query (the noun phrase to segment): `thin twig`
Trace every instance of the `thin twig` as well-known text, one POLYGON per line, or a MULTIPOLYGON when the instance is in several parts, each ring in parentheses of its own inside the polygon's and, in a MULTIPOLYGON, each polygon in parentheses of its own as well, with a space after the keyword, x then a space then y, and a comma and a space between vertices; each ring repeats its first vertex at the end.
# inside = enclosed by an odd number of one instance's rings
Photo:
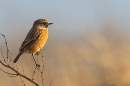
POLYGON ((1 44, 1 49, 0 49, 2 57, 3 57, 5 64, 6 62, 6 61, 2 51, 2 46, 1 44))
POLYGON ((7 51, 7 59, 8 61, 9 49, 7 43, 7 41, 5 35, 4 35, 0 33, 4 38, 7 51))
POLYGON ((48 68, 48 73, 50 81, 50 85, 48 86, 51 86, 51 76, 48 68))
MULTIPOLYGON (((19 76, 21 80, 24 85, 25 86, 26 86, 21 76, 19 76)), ((18 70, 17 66, 16 64, 17 72, 18 70)))
MULTIPOLYGON (((35 68, 32 75, 32 80, 34 80, 34 76, 36 72, 37 69, 39 69, 35 66, 37 65, 34 65, 35 68)), ((38 54, 37 56, 37 63, 38 61, 38 54)))
POLYGON ((12 67, 3 63, 4 62, 0 61, 1 64, 5 67, 10 69, 15 72, 17 76, 20 76, 29 81, 37 86, 40 86, 38 84, 31 79, 26 76, 22 74, 18 71, 12 67))
POLYGON ((24 72, 23 66, 22 68, 23 74, 26 76, 24 72))
POLYGON ((44 66, 45 68, 44 63, 44 57, 41 49, 40 52, 41 50, 42 60, 43 65, 42 66, 42 70, 39 70, 41 74, 42 84, 44 86, 44 76, 43 71, 44 73, 44 66))
POLYGON ((26 86, 21 76, 20 77, 20 78, 22 82, 24 85, 25 86, 26 86))
POLYGON ((10 54, 9 59, 10 64, 12 62, 11 57, 11 52, 8 53, 10 53, 9 56, 10 54))
POLYGON ((32 76, 32 80, 34 80, 34 76, 36 72, 37 68, 36 66, 35 69, 33 72, 32 76))
POLYGON ((38 69, 41 75, 42 82, 42 86, 44 86, 44 79, 43 74, 43 70, 38 69))
POLYGON ((16 74, 11 73, 4 71, 1 67, 0 69, 1 71, 9 75, 11 75, 12 78, 12 76, 16 77, 18 75, 16 74))

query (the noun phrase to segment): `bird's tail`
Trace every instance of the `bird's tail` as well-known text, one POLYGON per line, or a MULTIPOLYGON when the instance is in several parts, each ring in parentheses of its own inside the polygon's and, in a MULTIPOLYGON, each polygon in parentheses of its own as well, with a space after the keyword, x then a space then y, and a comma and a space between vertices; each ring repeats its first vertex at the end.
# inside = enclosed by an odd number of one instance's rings
POLYGON ((16 63, 19 58, 22 54, 21 51, 14 60, 13 62, 16 63))

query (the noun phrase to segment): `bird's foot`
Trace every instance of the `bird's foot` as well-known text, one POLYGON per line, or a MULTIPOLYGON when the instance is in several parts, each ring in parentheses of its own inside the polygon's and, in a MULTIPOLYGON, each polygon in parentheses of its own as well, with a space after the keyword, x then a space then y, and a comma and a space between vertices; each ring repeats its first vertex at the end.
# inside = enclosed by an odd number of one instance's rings
POLYGON ((39 69, 40 67, 40 65, 38 64, 36 64, 36 68, 39 69))
POLYGON ((35 55, 39 56, 38 55, 40 54, 39 50, 38 53, 37 51, 35 55))

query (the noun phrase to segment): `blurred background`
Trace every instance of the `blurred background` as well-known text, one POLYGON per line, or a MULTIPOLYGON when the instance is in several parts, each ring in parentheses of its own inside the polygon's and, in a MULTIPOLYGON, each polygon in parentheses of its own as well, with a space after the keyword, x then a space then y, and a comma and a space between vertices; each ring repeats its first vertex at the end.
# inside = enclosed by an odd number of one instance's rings
MULTIPOLYGON (((44 80, 45 86, 49 86, 50 81, 49 78, 50 73, 52 86, 130 86, 130 26, 130 0, 43 0, 34 1, 28 0, 24 0, 20 1, 16 0, 10 1, 5 0, 1 0, 0 5, 0 33, 5 34, 7 39, 10 52, 10 57, 13 61, 17 54, 18 54, 18 50, 26 35, 31 28, 34 21, 40 18, 44 18, 55 24, 49 26, 49 38, 46 44, 42 50, 44 57, 45 66, 44 71, 44 80)), ((32 59, 30 55, 24 54, 20 58, 17 63, 16 63, 20 72, 24 69, 25 74, 30 77, 31 77, 34 69, 34 65, 32 59)), ((12 78, 0 71, 0 86, 24 86, 19 77, 12 78)), ((3 37, 0 35, 0 44, 3 48, 2 50, 4 55, 6 56, 6 50, 3 37)), ((41 79, 39 74, 37 70, 34 80, 40 84, 41 84, 41 79)), ((25 84, 31 86, 32 84, 24 79, 25 84)), ((41 56, 39 56, 38 62, 42 65, 41 56)), ((5 71, 9 71, 8 69, 4 68, 0 65, 5 71)), ((2 57, 0 53, 0 58, 2 61, 2 57)))

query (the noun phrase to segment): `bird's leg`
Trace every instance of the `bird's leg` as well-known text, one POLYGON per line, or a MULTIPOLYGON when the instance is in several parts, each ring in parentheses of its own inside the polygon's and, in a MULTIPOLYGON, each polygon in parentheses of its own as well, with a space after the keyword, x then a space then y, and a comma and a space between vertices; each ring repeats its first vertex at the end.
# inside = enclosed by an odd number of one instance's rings
POLYGON ((38 55, 40 54, 39 50, 38 53, 37 51, 35 55, 39 56, 38 55))
POLYGON ((37 63, 32 53, 32 57, 37 68, 38 68, 41 66, 38 64, 37 63))

